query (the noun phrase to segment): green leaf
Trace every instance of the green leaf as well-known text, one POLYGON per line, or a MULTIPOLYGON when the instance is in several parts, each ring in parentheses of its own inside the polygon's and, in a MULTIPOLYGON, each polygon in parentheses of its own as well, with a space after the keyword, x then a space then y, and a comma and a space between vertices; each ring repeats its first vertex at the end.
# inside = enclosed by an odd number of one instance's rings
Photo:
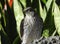
POLYGON ((34 0, 31 0, 31 4, 33 1, 34 0))
POLYGON ((4 26, 6 27, 6 20, 5 15, 6 14, 2 13, 4 22, 4 26))
POLYGON ((6 26, 6 20, 4 11, 2 11, 2 4, 0 2, 0 21, 2 16, 3 18, 5 28, 6 26))
POLYGON ((51 6, 50 6, 52 2, 52 0, 48 0, 46 4, 47 10, 48 11, 51 6))
POLYGON ((4 29, 0 23, 1 31, 0 29, 1 36, 0 40, 1 38, 1 43, 3 44, 7 44, 7 43, 11 44, 11 41, 10 41, 8 36, 6 32, 5 33, 4 29))
MULTIPOLYGON (((0 33, 2 28, 1 25, 1 20, 0 22, 0 33)), ((0 44, 1 44, 1 33, 0 35, 0 44)), ((1 12, 0 14, 0 20, 1 18, 1 12)))
POLYGON ((13 42, 13 44, 19 44, 20 42, 20 37, 18 35, 13 42))
POLYGON ((54 18, 56 29, 59 35, 60 35, 60 11, 58 5, 54 2, 53 6, 54 12, 53 10, 54 16, 54 18))
MULTIPOLYGON (((0 34, 1 32, 1 21, 0 23, 0 34)), ((0 35, 0 44, 1 44, 1 33, 0 35)))
POLYGON ((46 16, 46 11, 45 6, 43 10, 40 2, 40 0, 39 1, 39 11, 41 12, 39 12, 43 20, 44 23, 46 16))
POLYGON ((0 22, 0 32, 2 29, 2 33, 3 32, 6 37, 7 35, 7 34, 4 30, 4 29, 1 24, 0 22))
POLYGON ((26 7, 26 0, 21 0, 20 1, 23 5, 25 9, 26 7))
POLYGON ((10 41, 8 36, 6 35, 1 31, 2 32, 1 35, 1 43, 4 44, 11 44, 11 41, 10 41))
POLYGON ((0 9, 2 9, 2 5, 0 1, 0 9))
POLYGON ((45 5, 47 1, 46 0, 42 0, 42 1, 45 5))
MULTIPOLYGON (((0 32, 1 30, 1 20, 0 22, 0 32)), ((1 13, 0 15, 0 20, 1 18, 1 13)))
POLYGON ((14 6, 13 4, 14 8, 14 11, 15 17, 17 24, 17 30, 20 36, 20 28, 21 20, 24 18, 21 5, 18 1, 19 0, 14 0, 14 6))
POLYGON ((0 44, 1 44, 1 34, 0 36, 0 44))
POLYGON ((46 37, 45 38, 49 37, 49 30, 47 28, 45 31, 44 29, 42 36, 46 37))

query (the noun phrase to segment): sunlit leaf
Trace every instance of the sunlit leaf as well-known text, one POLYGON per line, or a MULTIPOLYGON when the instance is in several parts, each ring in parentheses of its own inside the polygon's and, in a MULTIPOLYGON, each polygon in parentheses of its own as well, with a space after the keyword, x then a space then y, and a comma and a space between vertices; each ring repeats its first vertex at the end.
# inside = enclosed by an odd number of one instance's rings
POLYGON ((31 4, 33 1, 34 0, 31 0, 31 4))
POLYGON ((55 2, 54 5, 54 9, 53 7, 54 11, 54 18, 56 29, 59 35, 60 35, 60 12, 59 8, 55 2))
POLYGON ((14 0, 14 12, 17 24, 17 30, 20 36, 20 26, 21 20, 22 20, 24 16, 23 15, 22 8, 18 1, 19 0, 14 0))
POLYGON ((48 11, 51 6, 50 6, 52 2, 52 0, 48 0, 46 4, 47 10, 48 11))
POLYGON ((43 10, 40 2, 39 0, 39 8, 40 14, 43 20, 44 21, 45 21, 46 15, 46 9, 44 8, 43 10))
POLYGON ((49 30, 47 28, 45 31, 44 29, 42 36, 46 37, 45 38, 49 37, 49 30))
POLYGON ((26 0, 20 0, 20 1, 23 5, 26 9, 26 0))
POLYGON ((46 9, 44 8, 42 13, 44 14, 41 15, 43 19, 43 21, 45 21, 47 14, 46 9))

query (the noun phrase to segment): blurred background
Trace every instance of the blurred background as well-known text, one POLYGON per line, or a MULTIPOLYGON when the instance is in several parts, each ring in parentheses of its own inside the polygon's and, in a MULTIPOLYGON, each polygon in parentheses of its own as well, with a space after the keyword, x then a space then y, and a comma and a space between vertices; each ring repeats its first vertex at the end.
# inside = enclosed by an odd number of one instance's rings
POLYGON ((52 36, 56 36, 56 35, 60 36, 60 0, 0 0, 0 44, 21 44, 21 40, 20 39, 21 35, 20 37, 21 33, 20 35, 20 29, 21 27, 20 26, 21 22, 24 17, 23 10, 28 7, 32 7, 39 15, 41 17, 42 17, 44 24, 42 35, 43 36, 47 38, 47 37, 52 36))

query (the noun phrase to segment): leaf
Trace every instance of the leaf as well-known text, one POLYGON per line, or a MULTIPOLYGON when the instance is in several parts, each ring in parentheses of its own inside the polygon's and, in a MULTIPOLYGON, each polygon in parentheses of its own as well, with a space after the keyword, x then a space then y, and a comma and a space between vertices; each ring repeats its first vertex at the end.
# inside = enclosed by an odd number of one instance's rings
POLYGON ((6 14, 2 13, 4 22, 4 26, 6 27, 6 20, 5 15, 6 14))
POLYGON ((3 44, 7 44, 7 43, 11 44, 11 41, 10 41, 8 36, 6 35, 1 31, 2 32, 1 35, 1 43, 3 44))
POLYGON ((2 5, 0 1, 0 9, 2 9, 2 5))
POLYGON ((54 18, 56 29, 59 35, 60 35, 60 12, 59 8, 56 3, 52 4, 54 5, 53 9, 54 7, 54 18))
POLYGON ((7 34, 4 30, 3 26, 2 25, 0 21, 0 32, 2 29, 2 33, 3 32, 6 37, 7 35, 7 34))
POLYGON ((44 23, 46 16, 46 11, 45 6, 43 10, 40 2, 39 0, 39 11, 41 12, 39 12, 43 20, 44 23))
POLYGON ((24 18, 21 5, 19 4, 18 0, 14 0, 14 6, 13 4, 14 8, 14 11, 15 17, 17 24, 17 30, 20 36, 20 28, 21 20, 24 18))
POLYGON ((20 42, 20 37, 18 35, 13 42, 13 44, 19 44, 20 42))
POLYGON ((52 2, 52 0, 48 0, 46 4, 47 10, 48 11, 51 6, 50 6, 52 2))
MULTIPOLYGON (((1 32, 1 21, 0 23, 0 34, 1 32)), ((1 44, 1 33, 0 35, 0 44, 1 44)))
POLYGON ((20 1, 23 5, 26 9, 26 0, 20 0, 20 1))
MULTIPOLYGON (((4 11, 2 11, 2 4, 0 2, 0 21, 2 17, 3 17, 4 25, 5 27, 6 25, 6 20, 4 11)), ((2 22, 0 22, 0 23, 1 23, 2 22)))
POLYGON ((46 4, 47 0, 42 0, 43 3, 46 4))
POLYGON ((31 0, 31 4, 33 1, 34 0, 31 0))
POLYGON ((49 31, 50 30, 46 29, 44 30, 42 35, 46 38, 49 37, 49 31))
POLYGON ((0 44, 1 44, 1 34, 0 36, 0 44))
POLYGON ((7 44, 7 43, 11 44, 11 41, 10 41, 8 36, 6 32, 5 33, 4 29, 0 23, 1 30, 0 31, 1 38, 0 39, 1 39, 1 43, 3 44, 7 44))
POLYGON ((45 21, 47 14, 46 9, 44 7, 41 17, 42 15, 43 21, 45 21))
MULTIPOLYGON (((1 20, 0 22, 0 32, 1 30, 1 20)), ((1 18, 1 12, 0 14, 0 20, 1 18)))

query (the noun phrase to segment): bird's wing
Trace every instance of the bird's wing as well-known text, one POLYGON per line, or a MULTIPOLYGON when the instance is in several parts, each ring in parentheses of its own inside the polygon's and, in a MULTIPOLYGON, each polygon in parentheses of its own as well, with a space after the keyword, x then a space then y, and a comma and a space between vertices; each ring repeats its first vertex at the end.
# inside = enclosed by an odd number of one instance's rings
POLYGON ((22 38, 24 30, 23 28, 24 20, 23 18, 20 25, 20 32, 21 38, 22 38))

